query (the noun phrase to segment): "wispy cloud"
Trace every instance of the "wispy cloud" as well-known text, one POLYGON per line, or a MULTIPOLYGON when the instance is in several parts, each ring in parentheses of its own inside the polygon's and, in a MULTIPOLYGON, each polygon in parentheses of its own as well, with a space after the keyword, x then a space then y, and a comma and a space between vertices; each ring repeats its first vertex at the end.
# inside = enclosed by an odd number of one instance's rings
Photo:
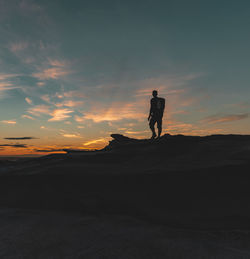
POLYGON ((61 133, 62 136, 68 138, 82 138, 82 136, 78 135, 80 134, 70 133, 61 133))
POLYGON ((23 117, 21 118, 24 118, 33 120, 35 119, 31 116, 25 114, 21 116, 23 117))
POLYGON ((13 84, 6 82, 0 82, 0 91, 4 91, 10 89, 12 89, 13 84))
POLYGON ((249 109, 250 107, 250 101, 242 101, 242 102, 231 104, 230 105, 230 106, 237 107, 243 109, 249 109))
POLYGON ((186 123, 174 120, 167 120, 167 122, 164 121, 163 126, 164 124, 164 127, 167 131, 167 133, 174 134, 196 135, 205 135, 216 134, 226 132, 222 129, 218 128, 211 128, 206 125, 202 127, 202 125, 189 123, 186 123), (166 127, 165 125, 166 122, 166 127))
POLYGON ((14 43, 10 43, 9 48, 11 52, 16 53, 21 51, 27 49, 29 45, 28 42, 16 42, 14 43))
POLYGON ((43 68, 40 68, 38 72, 33 73, 32 76, 42 81, 42 80, 53 79, 58 79, 63 77, 71 73, 72 72, 69 68, 69 62, 65 61, 53 60, 49 59, 49 63, 47 67, 43 68))
POLYGON ((76 115, 74 117, 75 121, 79 123, 82 123, 87 120, 85 118, 84 116, 80 116, 76 115))
POLYGON ((153 90, 157 90, 160 95, 171 95, 185 93, 186 91, 186 89, 171 89, 170 86, 163 86, 161 85, 157 87, 157 86, 155 87, 154 85, 149 88, 143 89, 138 89, 136 92, 136 96, 141 97, 151 96, 153 90))
POLYGON ((84 102, 82 101, 66 100, 66 101, 60 103, 56 103, 55 106, 60 107, 66 106, 67 107, 75 107, 79 106, 78 107, 83 105, 84 102))
POLYGON ((170 75, 157 77, 153 77, 141 80, 137 83, 137 88, 135 92, 136 96, 149 96, 151 95, 153 90, 158 90, 160 95, 174 95, 178 94, 185 93, 187 89, 185 87, 189 82, 204 75, 204 74, 195 73, 191 74, 181 75, 178 74, 174 75, 170 75))
POLYGON ((50 65, 56 67, 65 67, 69 65, 69 62, 64 60, 52 59, 49 58, 48 60, 50 65))
POLYGON ((25 100, 28 104, 32 105, 33 103, 31 99, 27 97, 26 96, 25 100))
POLYGON ((48 94, 45 95, 40 96, 40 98, 44 101, 48 103, 52 103, 51 102, 50 98, 48 94))
POLYGON ((53 79, 57 79, 69 74, 70 72, 69 70, 59 67, 54 67, 52 68, 48 68, 36 73, 33 73, 32 76, 38 78, 40 80, 53 79))
POLYGON ((83 145, 86 146, 88 146, 99 143, 103 143, 107 142, 107 139, 103 138, 98 138, 100 139, 97 139, 85 142, 83 145))
POLYGON ((37 105, 35 106, 34 106, 28 109, 27 112, 35 116, 41 116, 41 114, 49 114, 50 112, 50 106, 44 105, 37 105))
POLYGON ((66 109, 56 109, 51 113, 49 114, 53 117, 48 120, 49 121, 61 121, 71 117, 71 115, 68 115, 73 112, 75 111, 71 110, 64 108, 66 109))
POLYGON ((126 130, 124 133, 131 135, 139 135, 143 134, 151 132, 149 131, 151 130, 138 131, 126 130))
POLYGON ((55 93, 55 97, 57 97, 59 99, 63 99, 64 98, 64 94, 62 93, 57 92, 55 93))
POLYGON ((14 120, 2 120, 1 122, 5 124, 15 125, 17 122, 14 120))
POLYGON ((0 74, 0 81, 4 80, 18 76, 18 74, 0 74))
POLYGON ((40 88, 41 87, 45 85, 45 82, 37 82, 37 84, 40 88))
POLYGON ((4 95, 7 90, 11 90, 13 89, 20 88, 20 87, 15 85, 12 80, 18 76, 20 75, 16 74, 2 74, 4 73, 0 74, 0 97, 4 97, 6 95, 4 95))
POLYGON ((141 103, 140 102, 134 103, 114 102, 109 105, 109 107, 102 107, 102 105, 98 104, 93 105, 91 109, 87 113, 82 116, 75 116, 75 120, 80 123, 84 122, 86 120, 91 120, 97 123, 105 121, 117 121, 125 119, 127 119, 144 120, 146 115, 145 110, 144 112, 145 107, 144 103, 145 102, 141 103))
POLYGON ((201 122, 206 123, 212 124, 219 123, 224 123, 229 122, 236 121, 248 118, 249 116, 248 112, 243 114, 232 114, 223 116, 215 115, 204 118, 201 122))
POLYGON ((0 91, 5 91, 11 89, 13 89, 14 88, 12 83, 6 82, 0 82, 0 91))

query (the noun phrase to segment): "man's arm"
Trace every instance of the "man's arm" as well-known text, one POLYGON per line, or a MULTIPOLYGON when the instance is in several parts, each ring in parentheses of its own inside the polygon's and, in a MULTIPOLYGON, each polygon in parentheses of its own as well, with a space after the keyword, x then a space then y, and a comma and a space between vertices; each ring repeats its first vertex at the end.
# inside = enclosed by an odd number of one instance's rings
POLYGON ((163 97, 162 106, 163 104, 162 113, 164 113, 165 105, 165 99, 163 97))
POLYGON ((152 115, 152 100, 151 98, 150 105, 150 109, 148 119, 149 121, 152 115))

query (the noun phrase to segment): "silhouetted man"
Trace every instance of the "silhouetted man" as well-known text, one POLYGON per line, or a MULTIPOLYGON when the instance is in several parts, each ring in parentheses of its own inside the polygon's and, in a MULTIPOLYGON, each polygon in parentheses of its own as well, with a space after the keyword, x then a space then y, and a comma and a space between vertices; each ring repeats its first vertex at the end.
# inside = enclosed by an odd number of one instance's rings
POLYGON ((152 132, 152 138, 153 140, 156 136, 155 127, 154 127, 156 122, 157 123, 158 133, 158 138, 160 137, 162 130, 162 121, 165 105, 165 100, 164 98, 160 98, 156 95, 158 95, 158 93, 155 89, 152 93, 153 97, 151 100, 151 105, 148 119, 149 121, 149 125, 152 132))

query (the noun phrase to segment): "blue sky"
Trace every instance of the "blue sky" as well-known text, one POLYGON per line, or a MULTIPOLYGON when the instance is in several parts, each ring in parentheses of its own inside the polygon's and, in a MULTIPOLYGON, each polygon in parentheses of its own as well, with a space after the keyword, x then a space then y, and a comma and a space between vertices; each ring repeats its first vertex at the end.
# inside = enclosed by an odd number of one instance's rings
POLYGON ((153 89, 159 89, 159 95, 165 98, 167 103, 164 119, 164 133, 198 135, 238 133, 239 134, 250 134, 249 110, 250 106, 249 70, 250 50, 249 17, 250 5, 247 1, 118 1, 64 1, 0 0, 0 116, 1 140, 0 155, 11 154, 40 153, 36 150, 58 150, 64 148, 97 148, 106 144, 111 133, 119 133, 138 138, 150 137, 147 120, 150 96, 153 89), (24 140, 18 138, 31 135, 34 139, 24 140), (7 137, 15 137, 17 140, 8 140, 7 137), (26 147, 17 147, 21 143, 26 147))

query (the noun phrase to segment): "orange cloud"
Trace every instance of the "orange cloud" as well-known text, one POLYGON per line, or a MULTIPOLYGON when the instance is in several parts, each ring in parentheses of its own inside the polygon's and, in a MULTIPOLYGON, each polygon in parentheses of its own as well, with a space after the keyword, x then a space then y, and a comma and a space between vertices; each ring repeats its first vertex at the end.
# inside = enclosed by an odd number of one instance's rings
POLYGON ((9 124, 14 125, 16 124, 16 121, 14 120, 2 120, 1 122, 5 124, 9 124))
POLYGON ((51 68, 45 69, 40 72, 37 73, 33 73, 32 75, 40 80, 53 79, 57 79, 64 76, 69 74, 70 72, 69 70, 59 67, 55 67, 51 68))
POLYGON ((75 115, 74 118, 76 122, 81 123, 85 121, 85 120, 84 116, 81 116, 75 115))
POLYGON ((13 88, 10 86, 13 86, 13 84, 8 82, 0 82, 0 90, 9 89, 11 89, 9 87, 13 88))
POLYGON ((55 95, 56 97, 60 99, 64 98, 64 95, 60 93, 57 92, 55 95))
POLYGON ((55 104, 55 106, 60 107, 65 106, 69 107, 73 107, 82 106, 83 105, 83 101, 78 101, 70 100, 66 100, 68 101, 63 101, 65 102, 55 104))
POLYGON ((55 60, 49 59, 48 61, 49 63, 47 68, 41 68, 39 72, 35 73, 32 74, 32 75, 40 80, 53 79, 57 79, 66 75, 70 74, 72 72, 68 69, 69 65, 69 62, 61 60, 55 60))
POLYGON ((26 96, 25 100, 28 104, 32 105, 33 103, 31 99, 27 97, 26 96))
POLYGON ((42 114, 49 114, 50 110, 50 107, 46 105, 38 105, 34 106, 28 109, 27 112, 31 114, 36 116, 40 116, 42 114))
POLYGON ((81 138, 83 137, 78 134, 70 133, 72 134, 67 133, 64 133, 60 134, 64 137, 69 138, 81 138))
POLYGON ((64 60, 52 59, 47 59, 49 60, 49 64, 52 66, 57 67, 65 67, 69 65, 69 62, 68 62, 64 60))
POLYGON ((97 139, 85 142, 83 145, 86 146, 92 145, 98 143, 106 143, 107 141, 108 140, 104 138, 100 138, 98 139, 97 139))
POLYGON ((40 87, 45 85, 45 83, 43 82, 37 82, 37 85, 40 86, 40 87))
POLYGON ((71 115, 68 115, 73 112, 74 112, 74 111, 67 109, 57 109, 55 110, 51 113, 49 114, 52 116, 54 116, 47 121, 61 121, 71 117, 71 115))
POLYGON ((45 94, 47 95, 44 95, 40 96, 41 99, 46 102, 50 103, 50 99, 49 95, 45 94))
POLYGON ((237 115, 233 114, 224 116, 213 115, 215 116, 210 116, 202 120, 201 121, 201 122, 206 123, 213 124, 218 123, 222 123, 236 121, 248 118, 249 116, 248 112, 243 114, 235 114, 237 115))
POLYGON ((201 125, 197 124, 185 123, 173 120, 164 120, 163 125, 163 134, 167 133, 175 135, 176 134, 195 135, 200 135, 200 136, 222 133, 224 132, 224 130, 219 128, 208 128, 207 126, 202 128, 201 125))
POLYGON ((123 133, 135 135, 139 135, 143 134, 151 132, 149 131, 151 130, 137 131, 127 130, 123 133))
POLYGON ((26 118, 29 119, 34 120, 34 118, 28 115, 22 115, 22 118, 26 118))
POLYGON ((147 114, 146 114, 144 110, 145 108, 144 102, 145 101, 141 102, 138 101, 137 103, 131 103, 115 102, 111 103, 109 107, 101 107, 101 105, 97 104, 93 105, 90 111, 85 114, 81 117, 79 116, 75 116, 75 120, 80 123, 85 121, 86 120, 91 120, 97 123, 105 121, 117 121, 125 119, 129 119, 144 120, 147 114))
POLYGON ((18 74, 0 74, 0 81, 4 80, 18 76, 18 74))

